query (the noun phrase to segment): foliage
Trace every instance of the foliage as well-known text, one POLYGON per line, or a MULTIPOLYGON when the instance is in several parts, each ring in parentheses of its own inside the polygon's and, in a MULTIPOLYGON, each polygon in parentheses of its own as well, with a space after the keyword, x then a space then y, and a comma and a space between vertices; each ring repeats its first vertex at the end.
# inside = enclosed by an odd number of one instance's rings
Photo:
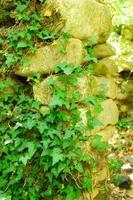
POLYGON ((120 119, 117 124, 116 127, 119 129, 127 129, 132 126, 133 123, 132 120, 126 119, 120 119))
MULTIPOLYGON (((71 70, 69 66, 64 69, 62 65, 58 65, 56 71, 60 70, 64 72, 60 75, 58 80, 62 84, 62 88, 58 86, 55 81, 50 80, 49 83, 53 89, 52 90, 53 97, 49 106, 50 113, 40 113, 41 106, 39 102, 36 101, 29 96, 29 90, 27 89, 23 90, 23 85, 16 83, 9 79, 0 83, 0 91, 2 94, 0 97, 0 107, 1 111, 0 126, 1 137, 0 162, 1 179, 0 186, 1 196, 12 197, 15 199, 28 199, 53 198, 53 196, 58 195, 62 198, 71 199, 78 198, 82 190, 92 191, 91 171, 93 170, 94 164, 92 165, 93 158, 83 152, 81 146, 84 141, 89 140, 81 133, 87 129, 88 131, 92 130, 92 126, 94 118, 91 114, 91 123, 88 123, 86 128, 82 123, 77 101, 80 95, 79 93, 69 93, 70 87, 75 87, 77 81, 77 77, 81 75, 80 68, 76 67, 71 70), (87 165, 90 171, 86 170, 87 165)), ((98 140, 98 150, 106 150, 106 147, 98 138, 94 138, 94 144, 91 146, 95 148, 98 140)), ((95 106, 94 96, 93 98, 87 101, 95 106)))
MULTIPOLYGON (((7 71, 7 67, 10 68, 15 65, 19 60, 24 65, 28 64, 26 60, 21 61, 21 60, 22 56, 26 54, 28 52, 34 53, 36 50, 36 45, 39 43, 45 42, 49 42, 55 39, 56 35, 55 33, 51 33, 46 29, 43 26, 42 21, 42 17, 37 13, 36 8, 30 6, 30 1, 20 1, 23 3, 17 4, 16 8, 14 12, 14 17, 17 23, 17 28, 9 33, 3 44, 1 42, 2 54, 3 58, 2 60, 3 62, 1 64, 5 65, 7 71)), ((0 38, 0 41, 4 39, 0 38)))
MULTIPOLYGON (((89 108, 86 112, 87 124, 82 123, 81 114, 79 110, 79 106, 93 107, 96 113, 102 112, 101 102, 106 98, 103 93, 98 96, 89 96, 78 104, 81 94, 76 89, 78 78, 86 74, 93 75, 93 63, 96 63, 97 61, 93 54, 93 48, 86 46, 88 53, 85 59, 85 68, 83 72, 79 65, 71 66, 64 64, 59 64, 54 72, 60 74, 56 80, 49 78, 49 85, 51 89, 52 100, 46 109, 42 109, 42 104, 33 99, 30 84, 25 84, 12 78, 7 78, 4 80, 0 81, 0 111, 1 109, 0 119, 0 199, 26 200, 51 199, 57 196, 61 199, 72 200, 79 197, 82 191, 92 191, 93 186, 92 179, 92 171, 96 168, 94 158, 90 155, 86 154, 83 150, 82 146, 86 141, 94 151, 106 151, 109 147, 107 143, 103 142, 101 136, 97 135, 91 136, 89 133, 97 126, 102 125, 89 108), (88 137, 82 133, 88 133, 88 137), (73 91, 70 90, 73 86, 73 91)), ((55 33, 50 33, 48 30, 44 29, 41 17, 37 12, 35 8, 30 6, 31 1, 25 0, 21 0, 15 10, 15 19, 17 24, 18 30, 9 33, 3 44, 4 38, 0 39, 3 57, 1 62, 7 73, 8 69, 12 73, 15 66, 21 62, 26 65, 27 61, 21 58, 28 53, 34 53, 38 43, 52 42, 57 37, 55 33)), ((65 54, 65 44, 70 36, 66 32, 61 38, 62 46, 61 51, 65 54)), ((41 74, 36 74, 32 77, 28 77, 27 82, 36 82, 41 79, 41 74)), ((115 165, 118 169, 119 165, 116 161, 110 163, 110 169, 114 170, 115 165)))
POLYGON ((112 158, 110 159, 108 165, 109 163, 109 170, 115 173, 120 173, 121 172, 121 168, 123 164, 123 163, 116 158, 112 158))

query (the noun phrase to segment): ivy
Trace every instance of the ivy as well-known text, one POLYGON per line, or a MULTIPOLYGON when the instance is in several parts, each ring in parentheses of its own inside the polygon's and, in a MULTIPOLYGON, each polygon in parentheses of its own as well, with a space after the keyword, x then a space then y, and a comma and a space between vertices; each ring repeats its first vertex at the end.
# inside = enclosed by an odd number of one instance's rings
MULTIPOLYGON (((96 113, 102 112, 101 102, 106 98, 103 94, 95 96, 89 96, 78 104, 81 94, 76 89, 78 78, 86 75, 93 75, 93 63, 96 63, 97 61, 93 54, 93 48, 86 46, 88 53, 85 59, 86 67, 84 73, 80 65, 71 66, 65 64, 58 64, 55 70, 55 74, 59 74, 56 79, 49 78, 48 83, 51 88, 51 101, 47 107, 43 106, 33 98, 31 83, 36 83, 42 79, 41 74, 36 74, 23 81, 17 80, 12 77, 3 79, 0 82, 0 159, 0 199, 27 200, 52 199, 58 197, 63 200, 69 200, 78 199, 83 191, 91 192, 93 190, 92 173, 95 169, 96 165, 94 158, 83 151, 82 143, 87 142, 90 147, 98 151, 104 151, 108 149, 108 144, 103 142, 99 135, 94 135, 93 139, 89 134, 93 129, 102 124, 92 112, 89 108, 86 112, 87 124, 84 124, 79 110, 80 106, 92 107, 96 113), (82 134, 87 131, 87 136, 82 134)), ((44 43, 51 42, 58 36, 54 33, 50 33, 47 29, 43 29, 42 19, 36 10, 30 9, 30 1, 26 0, 21 0, 15 10, 15 17, 20 29, 14 32, 10 32, 7 37, 4 44, 7 48, 3 50, 3 38, 0 39, 3 57, 2 64, 7 72, 9 70, 11 74, 17 64, 27 65, 28 61, 22 59, 25 54, 34 53, 38 43, 44 43)), ((62 46, 61 51, 65 54, 65 44, 70 37, 66 32, 61 38, 62 46)), ((114 164, 110 164, 110 168, 114 168, 114 164)))

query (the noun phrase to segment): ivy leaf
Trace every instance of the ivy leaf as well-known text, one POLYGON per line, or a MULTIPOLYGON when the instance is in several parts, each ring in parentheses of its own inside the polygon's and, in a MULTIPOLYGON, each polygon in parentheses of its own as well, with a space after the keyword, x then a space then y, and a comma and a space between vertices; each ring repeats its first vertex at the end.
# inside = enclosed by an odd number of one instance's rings
POLYGON ((43 131, 48 128, 46 123, 44 122, 38 122, 38 123, 37 127, 39 131, 41 134, 45 132, 43 131))
POLYGON ((53 95, 53 97, 51 103, 48 105, 51 107, 62 106, 64 102, 58 95, 53 95))
POLYGON ((28 43, 25 41, 20 41, 19 43, 18 41, 17 48, 24 48, 28 47, 28 43))
POLYGON ((27 5, 25 4, 19 4, 18 6, 17 4, 16 10, 19 12, 23 12, 27 7, 27 5))
POLYGON ((66 200, 71 200, 75 199, 75 192, 73 188, 74 187, 69 186, 64 190, 67 195, 66 196, 66 200))
POLYGON ((91 144, 92 148, 95 148, 96 150, 103 151, 107 150, 109 148, 109 144, 107 142, 103 142, 102 140, 102 136, 98 135, 94 135, 93 140, 91 144))
POLYGON ((84 189, 87 189, 88 191, 92 191, 92 181, 89 177, 85 176, 83 179, 83 185, 84 189))
POLYGON ((65 72, 64 73, 64 74, 69 75, 73 72, 73 67, 66 64, 61 64, 57 65, 57 66, 55 70, 55 73, 57 73, 61 71, 65 72))
POLYGON ((75 166, 75 170, 76 169, 81 173, 83 173, 83 167, 81 162, 77 163, 77 165, 75 166))
POLYGON ((60 161, 63 161, 64 157, 62 153, 61 154, 61 149, 59 148, 54 148, 52 154, 52 158, 53 160, 52 165, 54 165, 60 161))
POLYGON ((88 53, 84 59, 85 62, 89 62, 94 61, 92 62, 97 63, 97 58, 94 57, 89 54, 88 53))
POLYGON ((29 130, 30 130, 36 125, 36 121, 32 119, 28 119, 25 123, 24 121, 23 127, 24 127, 29 130))

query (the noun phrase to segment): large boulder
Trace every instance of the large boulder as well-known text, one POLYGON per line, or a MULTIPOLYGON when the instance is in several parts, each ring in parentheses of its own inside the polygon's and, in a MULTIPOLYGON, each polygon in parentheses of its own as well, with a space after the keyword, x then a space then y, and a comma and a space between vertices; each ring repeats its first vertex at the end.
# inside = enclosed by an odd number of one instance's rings
POLYGON ((17 68, 15 73, 18 75, 26 77, 37 73, 44 74, 48 74, 54 71, 57 65, 63 63, 68 64, 72 66, 76 64, 81 64, 83 61, 85 50, 81 41, 77 39, 72 39, 72 38, 65 42, 65 44, 65 48, 64 45, 63 47, 64 43, 61 42, 61 40, 58 40, 54 42, 50 45, 38 48, 35 54, 34 54, 27 56, 24 57, 23 60, 28 60, 28 63, 29 64, 20 66, 17 68), (62 48, 64 48, 64 52, 62 52, 62 48))
MULTIPOLYGON (((64 30, 74 37, 83 40, 87 40, 91 38, 93 36, 95 36, 99 39, 97 40, 103 43, 108 37, 109 33, 112 29, 111 16, 109 8, 105 5, 100 3, 95 0, 47 0, 46 3, 47 4, 42 11, 43 16, 53 17, 57 16, 52 13, 57 13, 57 15, 61 17, 58 20, 58 24, 64 23, 64 30)), ((96 42, 95 40, 94 43, 96 42)))

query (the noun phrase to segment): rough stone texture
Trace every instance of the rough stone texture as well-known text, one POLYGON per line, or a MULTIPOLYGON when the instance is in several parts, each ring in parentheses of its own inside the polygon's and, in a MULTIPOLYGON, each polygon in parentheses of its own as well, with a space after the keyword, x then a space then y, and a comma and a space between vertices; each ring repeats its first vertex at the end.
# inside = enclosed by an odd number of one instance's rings
MULTIPOLYGON (((33 88, 34 98, 41 102, 44 105, 48 105, 50 103, 51 99, 51 88, 48 84, 49 77, 45 79, 44 80, 33 85, 33 88)), ((90 93, 89 88, 89 83, 88 76, 84 76, 79 78, 78 79, 78 83, 76 87, 71 87, 71 92, 78 91, 81 93, 81 98, 78 100, 80 101, 87 97, 89 94, 90 93)), ((53 75, 51 77, 56 80, 57 80, 57 84, 60 85, 61 85, 61 81, 60 83, 57 79, 57 76, 53 75)))
POLYGON ((106 97, 114 99, 116 99, 117 95, 117 92, 118 88, 116 83, 114 79, 112 78, 100 77, 92 76, 88 79, 90 80, 89 83, 89 90, 92 95, 97 95, 101 93, 101 92, 105 94, 106 96, 106 97))
POLYGON ((112 99, 109 99, 105 100, 102 104, 103 110, 99 115, 98 117, 101 122, 102 122, 104 128, 105 127, 109 125, 115 125, 118 121, 119 116, 119 112, 116 104, 112 99))
MULTIPOLYGON (((130 71, 133 70, 133 41, 128 40, 130 38, 126 37, 128 38, 127 40, 125 37, 124 35, 120 42, 121 52, 116 61, 117 61, 117 64, 120 70, 130 71)), ((123 34, 125 34, 124 32, 123 34)))
POLYGON ((118 61, 117 64, 120 68, 122 70, 129 71, 133 70, 133 54, 132 53, 128 53, 130 54, 122 55, 120 56, 117 61, 118 61))
POLYGON ((33 90, 34 98, 39 101, 44 105, 48 105, 49 104, 51 100, 51 96, 50 92, 51 88, 48 84, 48 79, 45 79, 41 82, 37 83, 33 85, 33 90))
POLYGON ((72 39, 72 38, 68 40, 65 45, 65 53, 62 53, 61 50, 62 46, 64 49, 64 47, 61 41, 59 40, 52 43, 51 45, 39 48, 34 55, 30 55, 23 58, 25 60, 29 60, 29 64, 28 64, 25 66, 19 66, 18 70, 17 68, 16 70, 16 74, 22 76, 30 76, 36 73, 47 74, 54 72, 55 69, 58 64, 63 63, 71 65, 80 64, 83 62, 85 51, 83 47, 83 45, 81 41, 77 39, 72 39))
POLYGON ((96 63, 94 67, 94 71, 95 75, 102 75, 106 77, 117 76, 118 74, 118 68, 116 64, 115 60, 114 60, 110 57, 105 57, 107 58, 100 59, 99 58, 98 63, 96 63))
POLYGON ((115 49, 109 44, 105 43, 103 44, 99 44, 95 46, 94 47, 94 56, 97 58, 102 58, 111 56, 115 55, 115 49))
MULTIPOLYGON (((97 113, 93 111, 93 108, 89 108, 87 109, 91 109, 94 114, 99 120, 101 123, 101 125, 97 126, 94 131, 98 131, 105 128, 106 127, 110 125, 115 125, 118 121, 119 116, 119 112, 116 104, 112 99, 108 99, 104 101, 101 104, 101 105, 103 109, 100 113, 97 113)), ((87 118, 86 116, 87 108, 79 108, 80 114, 81 112, 81 117, 83 124, 87 125, 87 118)))
MULTIPOLYGON (((79 91, 81 94, 81 98, 78 100, 80 101, 84 99, 89 95, 98 95, 102 92, 103 93, 105 93, 106 97, 114 99, 117 97, 117 86, 113 78, 98 77, 92 76, 91 77, 87 76, 83 76, 83 77, 78 78, 78 83, 76 87, 74 89, 72 86, 71 90, 74 91, 79 91)), ((51 99, 51 95, 50 90, 51 92, 51 88, 48 84, 49 77, 45 79, 44 80, 33 85, 33 91, 35 99, 36 99, 42 103, 42 104, 47 105, 50 103, 51 99)), ((58 77, 53 75, 52 78, 56 79, 58 77)), ((61 84, 60 82, 59 84, 61 84)))
MULTIPOLYGON (((97 134, 101 136, 102 136, 102 140, 106 142, 107 142, 114 136, 117 131, 116 127, 114 126, 108 126, 106 127, 102 130, 96 132, 96 135, 97 134)), ((92 131, 92 134, 94 134, 95 132, 96 131, 92 131)))
POLYGON ((124 38, 128 40, 133 40, 133 24, 129 24, 131 25, 124 26, 124 27, 121 32, 121 34, 123 37, 124 38))
POLYGON ((62 21, 62 20, 65 22, 64 29, 66 31, 74 37, 83 40, 87 40, 91 37, 93 36, 97 36, 102 44, 107 39, 109 34, 108 34, 111 30, 112 29, 111 16, 109 8, 107 6, 100 3, 94 0, 48 0, 46 1, 47 5, 47 9, 46 7, 42 12, 44 16, 46 16, 46 12, 55 12, 53 11, 60 13, 61 17, 59 20, 62 21))

